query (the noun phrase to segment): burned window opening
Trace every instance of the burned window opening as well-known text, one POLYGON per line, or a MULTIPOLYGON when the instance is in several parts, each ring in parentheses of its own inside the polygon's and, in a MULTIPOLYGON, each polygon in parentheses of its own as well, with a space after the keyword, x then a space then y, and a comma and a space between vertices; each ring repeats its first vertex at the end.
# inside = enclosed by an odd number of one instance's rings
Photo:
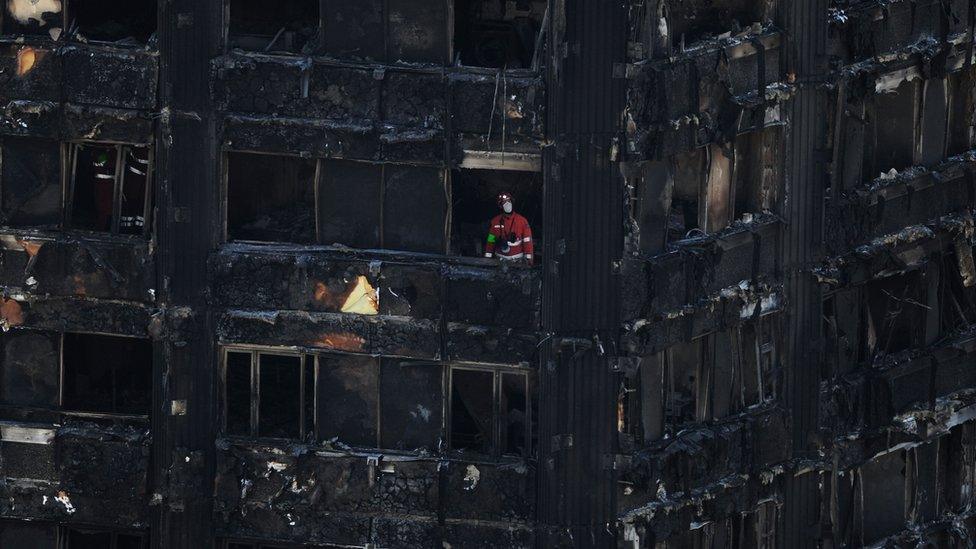
POLYGON ((62 339, 62 407, 65 411, 101 414, 148 415, 151 409, 152 393, 153 349, 149 340, 139 338, 76 333, 65 333, 62 339))
POLYGON ((152 162, 150 148, 126 145, 85 143, 71 143, 68 147, 71 170, 69 175, 68 188, 67 226, 76 229, 127 235, 147 235, 151 195, 152 162))
POLYGON ((974 144, 974 132, 976 132, 976 68, 969 68, 949 75, 947 84, 949 97, 947 149, 947 156, 953 156, 963 153, 972 149, 974 144))
POLYGON ((872 169, 869 179, 892 170, 898 171, 914 165, 917 127, 916 121, 919 115, 921 102, 920 93, 921 87, 918 81, 905 81, 894 90, 887 93, 875 94, 872 115, 874 132, 872 169))
POLYGON ((304 354, 267 351, 226 349, 224 356, 224 430, 226 434, 259 438, 310 440, 313 436, 315 422, 314 407, 315 389, 314 358, 304 354))
MULTIPOLYGON (((669 170, 661 169, 650 170, 644 177, 671 177, 671 189, 656 192, 650 199, 670 201, 668 208, 667 241, 672 243, 721 231, 738 221, 749 223, 756 215, 770 212, 775 208, 782 179, 780 166, 782 149, 782 130, 778 126, 738 135, 730 145, 714 144, 672 156, 669 170)), ((641 216, 643 223, 656 223, 654 216, 641 216)), ((649 182, 649 188, 658 189, 657 182, 649 182)), ((654 250, 654 241, 646 245, 654 250)), ((652 227, 649 234, 655 234, 652 227)))
POLYGON ((446 250, 447 188, 443 170, 435 168, 354 162, 325 159, 316 161, 290 157, 240 153, 228 153, 228 238, 234 240, 329 245, 443 254, 446 250))
POLYGON ((540 173, 502 170, 473 170, 464 169, 453 171, 451 175, 451 188, 452 208, 451 255, 470 257, 482 257, 486 250, 486 238, 491 232, 490 221, 502 212, 497 201, 501 193, 512 196, 513 210, 527 220, 530 227, 534 260, 538 263, 543 244, 542 201, 542 178, 540 173))
POLYGON ((63 0, 5 0, 0 18, 0 34, 16 36, 42 36, 55 40, 59 39, 63 30, 63 13, 64 9, 63 0))
POLYGON ((316 173, 316 161, 296 157, 243 153, 228 153, 227 158, 227 231, 229 239, 265 242, 287 242, 301 244, 309 244, 315 242, 315 197, 314 188, 316 173))
POLYGON ((866 285, 862 313, 861 340, 866 343, 862 346, 861 362, 882 355, 898 352, 921 345, 924 335, 927 313, 929 307, 926 303, 925 286, 922 282, 920 272, 915 271, 870 281, 866 285))
POLYGON ((534 68, 539 40, 548 2, 537 0, 454 0, 454 49, 457 63, 461 65, 494 68, 534 68))
POLYGON ((734 0, 718 3, 702 0, 683 0, 679 2, 667 2, 666 20, 660 22, 671 41, 671 51, 677 53, 700 41, 713 39, 725 35, 737 34, 757 23, 763 24, 772 18, 773 13, 767 13, 770 3, 751 0, 734 0))
POLYGON ((319 2, 315 0, 283 0, 276 2, 272 6, 261 0, 230 0, 229 7, 228 47, 248 51, 286 53, 310 53, 316 50, 320 26, 319 13, 319 2))
MULTIPOLYGON (((972 311, 976 310, 976 266, 973 261, 973 250, 964 239, 959 239, 954 253, 944 255, 938 270, 941 279, 938 290, 938 295, 934 303, 931 295, 929 299, 929 307, 936 306, 941 320, 939 336, 969 329, 976 321, 972 311)), ((927 333, 927 340, 937 339, 927 333)))
POLYGON ((340 546, 324 544, 294 544, 274 543, 226 539, 221 541, 216 545, 221 549, 341 549, 340 546))
POLYGON ((529 439, 530 428, 529 377, 523 372, 463 367, 452 367, 450 372, 449 443, 452 450, 479 455, 518 455, 526 457, 530 456, 529 439))
POLYGON ((139 533, 128 533, 86 529, 77 527, 63 527, 62 532, 62 538, 64 542, 63 549, 147 549, 149 545, 149 537, 139 533))
POLYGON ((74 33, 81 39, 85 41, 140 45, 149 43, 156 32, 157 24, 157 0, 71 0, 68 13, 71 19, 70 28, 75 28, 74 33))
POLYGON ((667 434, 673 434, 690 424, 722 419, 753 406, 776 401, 779 370, 778 335, 781 331, 779 314, 767 313, 754 320, 728 330, 713 333, 671 346, 666 350, 643 358, 636 377, 623 379, 618 396, 618 431, 636 443, 654 441, 667 434))
POLYGON ((13 137, 2 137, 0 141, 0 223, 11 226, 45 228, 56 228, 61 222, 61 156, 59 143, 55 140, 13 137))

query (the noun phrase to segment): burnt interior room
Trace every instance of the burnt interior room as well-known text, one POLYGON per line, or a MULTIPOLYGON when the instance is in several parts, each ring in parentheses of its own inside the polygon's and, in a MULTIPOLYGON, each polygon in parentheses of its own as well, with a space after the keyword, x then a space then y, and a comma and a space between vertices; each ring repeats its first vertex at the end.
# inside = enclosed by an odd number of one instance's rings
POLYGON ((227 154, 227 235, 229 240, 310 244, 315 242, 315 185, 316 161, 298 157, 231 152, 227 154))
POLYGON ((0 34, 19 36, 17 35, 48 37, 55 40, 59 38, 63 29, 63 17, 65 0, 6 0, 0 13, 0 34))
POLYGON ((541 256, 544 239, 544 228, 542 216, 543 183, 541 173, 535 172, 503 170, 460 169, 451 171, 452 218, 451 245, 452 254, 469 257, 482 257, 491 220, 501 213, 496 199, 501 192, 511 194, 513 201, 513 211, 525 217, 530 225, 536 255, 541 256))
POLYGON ((69 14, 71 21, 70 27, 79 39, 95 42, 110 42, 118 45, 127 44, 140 45, 149 43, 157 29, 157 0, 71 0, 69 14))
POLYGON ((66 333, 63 338, 62 351, 63 377, 62 406, 65 410, 104 414, 149 415, 152 399, 153 355, 152 344, 146 339, 92 334, 66 333))
POLYGON ((228 42, 229 48, 237 48, 248 51, 274 53, 300 53, 309 51, 315 48, 320 26, 318 0, 282 0, 270 4, 262 0, 229 0, 229 13, 228 42))
POLYGON ((547 3, 539 0, 454 0, 454 47, 456 60, 460 65, 478 67, 518 69, 532 69, 547 3))

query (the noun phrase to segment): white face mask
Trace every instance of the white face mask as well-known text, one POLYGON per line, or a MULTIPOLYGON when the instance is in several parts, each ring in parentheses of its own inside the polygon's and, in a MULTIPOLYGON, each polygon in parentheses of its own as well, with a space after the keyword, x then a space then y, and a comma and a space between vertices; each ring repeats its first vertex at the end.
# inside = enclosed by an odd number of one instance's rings
POLYGON ((511 202, 509 201, 508 201, 503 204, 503 210, 506 214, 510 214, 513 210, 513 206, 511 202))

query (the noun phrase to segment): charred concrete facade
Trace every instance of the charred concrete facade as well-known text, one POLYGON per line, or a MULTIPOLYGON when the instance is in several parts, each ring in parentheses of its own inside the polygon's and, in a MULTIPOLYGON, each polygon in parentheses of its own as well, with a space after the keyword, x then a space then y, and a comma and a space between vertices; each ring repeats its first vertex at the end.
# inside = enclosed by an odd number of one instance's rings
POLYGON ((976 319, 974 5, 971 0, 755 0, 505 1, 337 0, 108 2, 7 0, 0 11, 0 547, 222 547, 837 547, 871 545, 971 546, 976 486, 976 319), (537 265, 511 265, 480 257, 496 193, 510 191, 536 235, 537 265))

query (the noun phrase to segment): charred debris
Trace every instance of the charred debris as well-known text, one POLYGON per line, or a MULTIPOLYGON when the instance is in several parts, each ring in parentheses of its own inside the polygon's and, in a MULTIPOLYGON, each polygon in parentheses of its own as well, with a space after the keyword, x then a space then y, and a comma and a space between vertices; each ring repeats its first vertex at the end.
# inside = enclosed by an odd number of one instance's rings
POLYGON ((4 0, 0 16, 0 547, 257 549, 267 547, 736 547, 971 546, 976 532, 976 350, 974 3, 970 0, 628 0, 355 0, 138 0, 4 0), (533 228, 535 267, 482 257, 499 193, 509 193, 533 228))

